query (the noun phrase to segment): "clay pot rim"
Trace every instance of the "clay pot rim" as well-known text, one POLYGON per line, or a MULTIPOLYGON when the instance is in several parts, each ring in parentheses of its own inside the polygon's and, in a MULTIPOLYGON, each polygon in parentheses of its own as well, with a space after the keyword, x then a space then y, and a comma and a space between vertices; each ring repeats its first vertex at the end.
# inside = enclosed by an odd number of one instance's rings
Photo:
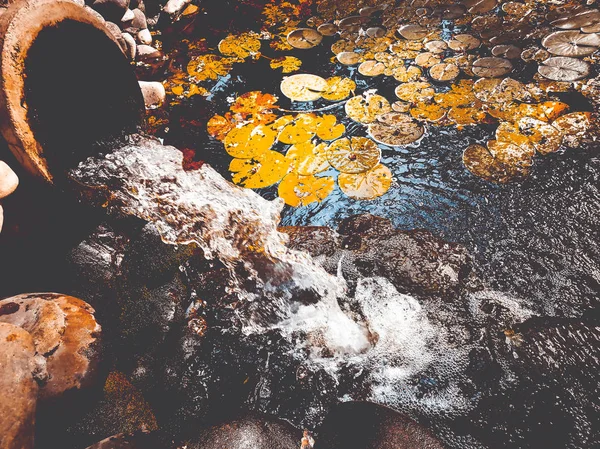
POLYGON ((28 52, 42 30, 57 25, 66 20, 70 20, 89 25, 104 33, 107 37, 118 46, 116 39, 108 30, 102 21, 84 8, 69 0, 20 0, 11 4, 0 17, 0 130, 12 153, 26 170, 50 183, 54 182, 53 177, 48 168, 43 148, 36 139, 27 119, 27 106, 23 103, 25 79, 25 64, 28 52))

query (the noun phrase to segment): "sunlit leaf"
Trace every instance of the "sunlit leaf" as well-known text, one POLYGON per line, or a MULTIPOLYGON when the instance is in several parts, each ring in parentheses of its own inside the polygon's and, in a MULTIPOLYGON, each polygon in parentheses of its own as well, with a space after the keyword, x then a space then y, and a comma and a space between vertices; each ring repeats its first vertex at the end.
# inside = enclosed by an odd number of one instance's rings
POLYGON ((391 111, 391 107, 386 98, 376 94, 366 94, 351 98, 345 105, 345 113, 354 121, 367 124, 375 121, 378 116, 391 111))
POLYGON ((198 81, 201 81, 211 79, 216 80, 220 76, 226 76, 232 68, 233 61, 228 58, 224 58, 217 55, 207 54, 198 56, 192 59, 187 66, 187 72, 198 81))
POLYGON ((302 64, 301 60, 295 57, 291 56, 286 56, 278 58, 272 59, 269 66, 273 69, 281 68, 283 73, 291 73, 296 71, 300 68, 302 64))
POLYGON ((256 33, 243 33, 238 35, 230 35, 219 42, 218 47, 219 50, 223 55, 237 58, 244 59, 250 56, 254 56, 258 54, 261 47, 261 43, 256 33))
POLYGON ((283 127, 277 138, 279 141, 285 144, 296 144, 308 141, 316 135, 318 122, 317 117, 311 114, 299 114, 294 120, 283 127))
POLYGON ((278 190, 279 196, 289 205, 294 207, 305 206, 314 202, 319 202, 326 198, 334 189, 334 179, 330 177, 316 177, 312 175, 302 175, 292 172, 285 176, 279 185, 278 190))
POLYGON ((424 133, 424 129, 409 115, 396 112, 389 112, 379 117, 377 122, 373 123, 368 126, 368 133, 375 141, 388 146, 403 146, 414 142, 420 138, 424 133))
POLYGON ((281 83, 280 88, 283 94, 293 101, 313 101, 318 100, 327 89, 328 85, 326 80, 318 76, 310 74, 299 74, 284 78, 281 83))
POLYGON ((386 166, 379 164, 366 172, 355 174, 341 173, 338 177, 338 183, 342 192, 353 199, 362 200, 372 200, 382 195, 388 191, 392 183, 392 173, 386 166))
POLYGON ((261 154, 270 149, 275 142, 276 138, 276 133, 271 127, 264 125, 257 125, 253 123, 249 123, 239 127, 233 128, 223 140, 226 152, 230 155, 237 158, 251 158, 261 154))
POLYGON ((443 118, 446 114, 447 110, 448 109, 439 104, 420 102, 410 109, 410 113, 414 118, 431 122, 437 122, 443 118))
POLYGON ((562 134, 558 129, 543 121, 530 117, 524 117, 519 120, 518 124, 519 130, 523 135, 527 136, 532 143, 537 152, 544 155, 555 152, 559 149, 562 141, 562 134))
POLYGON ((363 137, 353 137, 349 138, 342 138, 335 141, 330 144, 327 151, 327 157, 330 164, 342 173, 360 173, 368 170, 378 164, 381 156, 381 152, 378 146, 373 140, 363 137))
POLYGON ((283 155, 274 151, 267 151, 254 156, 250 159, 233 159, 230 164, 229 169, 232 174, 232 179, 234 183, 249 188, 265 188, 278 182, 287 174, 289 167, 289 163, 283 155))
POLYGON ((403 83, 396 87, 395 92, 396 96, 401 100, 413 103, 417 103, 427 101, 432 99, 435 93, 435 91, 429 82, 409 82, 407 83, 403 83))
POLYGON ((276 117, 273 111, 279 108, 276 104, 278 98, 270 94, 265 94, 259 91, 250 91, 236 98, 236 99, 229 109, 233 112, 240 115, 243 119, 247 119, 251 117, 254 122, 266 124, 272 122, 276 117))
POLYGON ((213 116, 207 123, 207 130, 209 135, 221 141, 224 140, 228 133, 235 127, 235 123, 230 113, 226 113, 225 116, 217 115, 213 116))
POLYGON ((328 146, 326 143, 322 143, 315 145, 311 140, 303 143, 294 145, 287 150, 286 157, 290 163, 290 170, 301 175, 312 175, 327 170, 330 166, 327 156, 327 150, 328 146))
POLYGON ((563 136, 563 144, 571 148, 577 148, 580 144, 581 140, 585 138, 592 125, 592 114, 589 112, 574 112, 563 115, 552 122, 552 126, 559 130, 563 136))
POLYGON ((356 88, 356 83, 352 80, 348 78, 336 76, 326 79, 327 86, 324 92, 322 92, 322 97, 327 100, 334 101, 342 100, 348 97, 356 88))
POLYGON ((345 126, 341 123, 336 123, 337 119, 334 115, 324 115, 320 117, 317 123, 316 132, 318 137, 323 140, 329 141, 334 140, 342 136, 345 131, 345 126))

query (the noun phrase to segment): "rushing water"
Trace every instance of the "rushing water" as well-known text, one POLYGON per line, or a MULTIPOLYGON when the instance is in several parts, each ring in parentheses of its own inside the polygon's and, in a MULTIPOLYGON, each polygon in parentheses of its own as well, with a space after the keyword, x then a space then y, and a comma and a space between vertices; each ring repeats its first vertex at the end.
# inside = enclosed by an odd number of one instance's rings
MULTIPOLYGON (((201 356, 189 361, 192 371, 202 372, 196 365, 211 363, 216 382, 231 366, 232 360, 245 357, 261 373, 252 407, 288 418, 298 424, 312 427, 322 419, 325 408, 335 399, 371 399, 429 421, 452 447, 480 447, 480 443, 456 421, 477 411, 482 386, 472 372, 475 358, 488 351, 483 330, 489 326, 489 309, 497 316, 497 331, 536 315, 563 315, 577 318, 593 310, 598 257, 594 223, 598 212, 597 169, 595 149, 561 154, 540 162, 532 178, 521 186, 490 187, 466 174, 454 149, 481 135, 448 131, 426 138, 418 148, 384 153, 396 176, 396 184, 389 194, 372 202, 353 202, 336 193, 321 204, 283 212, 285 224, 336 224, 342 216, 367 211, 391 218, 401 228, 425 228, 465 244, 475 255, 485 284, 506 293, 489 290, 467 295, 449 303, 440 298, 421 299, 400 293, 386 278, 360 278, 352 295, 348 292, 343 277, 329 274, 307 254, 288 249, 284 235, 277 231, 283 206, 279 200, 268 201, 252 191, 231 185, 206 163, 199 170, 183 171, 181 152, 152 139, 133 137, 127 145, 103 157, 87 159, 71 175, 88 186, 108 186, 112 195, 110 208, 154 223, 166 244, 195 243, 201 247, 206 257, 218 260, 229 270, 229 288, 244 304, 235 311, 235 320, 223 323, 232 338, 217 337, 201 356), (288 397, 296 389, 307 389, 312 398, 294 405, 288 397), (292 374, 295 378, 273 390, 273 383, 292 374), (360 313, 353 313, 347 304, 359 304, 360 313)), ((493 361, 504 369, 493 382, 510 392, 516 383, 512 359, 519 358, 506 338, 506 358, 493 361)), ((585 412, 580 419, 588 423, 585 412)))

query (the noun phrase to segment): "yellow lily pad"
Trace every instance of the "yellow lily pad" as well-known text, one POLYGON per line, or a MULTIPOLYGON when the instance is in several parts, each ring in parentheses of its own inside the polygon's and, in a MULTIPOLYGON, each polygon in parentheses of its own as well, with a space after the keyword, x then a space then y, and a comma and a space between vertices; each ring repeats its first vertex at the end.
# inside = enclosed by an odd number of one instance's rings
POLYGON ((267 151, 248 159, 233 159, 230 164, 229 169, 233 174, 232 179, 234 183, 249 188, 265 188, 278 182, 287 174, 289 167, 289 161, 281 154, 274 151, 267 151))
POLYGON ((364 172, 372 168, 379 163, 381 152, 378 146, 373 140, 363 137, 353 137, 349 138, 342 138, 335 141, 330 144, 327 151, 327 157, 330 164, 342 173, 359 173, 364 172))
POLYGON ((334 189, 334 179, 330 177, 316 177, 312 175, 303 176, 296 173, 288 173, 278 187, 278 193, 280 197, 284 199, 285 203, 293 207, 304 206, 314 202, 319 202, 326 198, 334 189))
POLYGON ((386 98, 376 94, 363 94, 365 95, 356 96, 347 101, 345 108, 345 112, 351 119, 357 122, 366 124, 374 122, 378 116, 391 111, 391 107, 386 98))
POLYGON ((343 193, 351 198, 359 200, 371 200, 381 196, 388 191, 392 183, 392 173, 386 166, 379 164, 365 172, 356 174, 341 173, 338 177, 338 183, 343 193))
POLYGON ((301 102, 318 100, 327 89, 328 87, 327 81, 323 78, 319 76, 310 74, 297 74, 284 78, 280 86, 282 93, 287 97, 293 101, 301 101, 301 102))
POLYGON ((239 127, 233 128, 223 140, 226 152, 230 155, 237 158, 251 158, 265 152, 270 149, 275 142, 276 138, 276 132, 270 127, 262 124, 257 125, 253 123, 249 123, 239 127))

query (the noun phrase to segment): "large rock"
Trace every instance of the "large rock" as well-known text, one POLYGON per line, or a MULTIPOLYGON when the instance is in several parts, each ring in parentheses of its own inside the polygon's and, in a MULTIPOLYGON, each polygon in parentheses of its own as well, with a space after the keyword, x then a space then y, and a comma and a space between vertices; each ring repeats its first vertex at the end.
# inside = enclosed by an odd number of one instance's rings
POLYGON ((249 414, 238 419, 201 430, 198 437, 187 444, 187 449, 222 449, 226 448, 237 449, 299 449, 302 433, 287 422, 259 414, 249 414))
MULTIPOLYGON (((32 374, 36 370, 34 342, 30 334, 22 328, 6 323, 0 323, 0 389, 1 393, 0 398, 0 449, 33 449, 35 414, 38 390, 38 386, 32 374)), ((0 316, 14 311, 14 306, 3 304, 0 308, 0 316)))
POLYGON ((119 23, 121 19, 127 10, 129 6, 129 0, 96 0, 91 6, 99 13, 108 21, 116 23, 119 23))
POLYGON ((331 273, 336 273, 340 260, 343 275, 351 284, 361 277, 383 276, 389 279, 400 292, 421 295, 440 295, 445 296, 459 292, 469 280, 471 273, 471 261, 467 250, 459 244, 445 242, 427 231, 405 231, 394 229, 389 220, 368 214, 351 217, 341 222, 337 234, 327 228, 311 227, 289 227, 280 229, 290 235, 290 247, 307 251, 322 262, 324 267, 331 273))
POLYGON ((101 329, 94 317, 94 309, 82 300, 70 296, 54 293, 35 293, 19 295, 0 301, 0 306, 11 313, 0 314, 0 322, 8 323, 21 327, 32 335, 37 354, 45 358, 46 371, 45 382, 40 391, 40 398, 44 399, 58 397, 67 391, 82 388, 90 384, 96 372, 97 364, 99 360, 98 341, 101 329))
POLYGON ((444 449, 443 444, 423 426, 391 409, 368 402, 351 402, 338 405, 328 415, 319 430, 314 449, 444 449))

